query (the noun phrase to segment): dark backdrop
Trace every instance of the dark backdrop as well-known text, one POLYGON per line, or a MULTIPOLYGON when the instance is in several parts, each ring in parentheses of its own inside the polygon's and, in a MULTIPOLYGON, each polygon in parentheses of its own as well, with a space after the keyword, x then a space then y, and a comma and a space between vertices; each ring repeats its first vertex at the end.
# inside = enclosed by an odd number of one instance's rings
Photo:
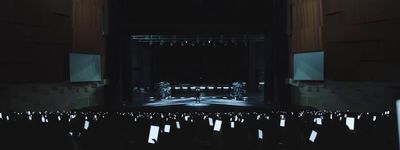
POLYGON ((153 82, 166 81, 177 84, 180 83, 202 84, 223 83, 231 83, 235 81, 246 81, 248 78, 248 47, 244 45, 218 45, 214 46, 211 44, 204 46, 182 46, 179 44, 172 46, 169 45, 165 46, 154 46, 149 49, 151 50, 152 78, 153 82))

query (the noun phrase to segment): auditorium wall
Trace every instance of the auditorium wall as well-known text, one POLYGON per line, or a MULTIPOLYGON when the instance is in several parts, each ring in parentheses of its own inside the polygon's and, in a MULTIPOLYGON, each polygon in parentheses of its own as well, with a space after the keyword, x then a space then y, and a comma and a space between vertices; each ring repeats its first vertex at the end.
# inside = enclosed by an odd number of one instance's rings
POLYGON ((70 52, 97 53, 103 54, 102 37, 92 31, 82 32, 90 26, 93 30, 97 31, 100 25, 98 20, 99 10, 103 9, 101 2, 81 3, 76 3, 79 1, 61 0, 37 0, 33 1, 29 0, 2 0, 0 7, 0 45, 1 49, 0 60, 0 110, 39 110, 50 109, 48 110, 78 108, 90 105, 101 103, 102 99, 102 85, 83 84, 77 85, 73 85, 69 83, 69 68, 68 55, 70 52), (95 21, 84 22, 75 20, 82 20, 88 18, 96 18, 95 21), (78 13, 85 14, 83 19, 78 15, 72 15, 78 13), (88 40, 96 36, 95 40, 88 40), (86 37, 81 37, 84 33, 86 37), (99 102, 96 101, 99 96, 99 102))
MULTIPOLYGON (((400 98, 400 56, 400 33, 400 1, 394 0, 313 0, 293 0, 291 6, 301 6, 303 13, 298 11, 292 11, 292 24, 296 26, 296 22, 313 25, 317 23, 314 19, 307 19, 310 11, 307 7, 315 5, 311 3, 321 4, 322 14, 322 35, 320 40, 318 36, 306 36, 311 32, 301 32, 296 27, 292 27, 292 51, 314 51, 320 49, 312 47, 313 43, 318 43, 322 40, 322 49, 325 53, 325 82, 301 82, 293 83, 292 92, 293 93, 292 102, 296 104, 302 104, 312 106, 323 109, 338 110, 379 111, 387 109, 394 109, 394 101, 400 98), (298 32, 305 35, 296 35, 308 39, 317 39, 304 42, 299 39, 293 38, 298 32), (295 43, 302 43, 309 46, 299 46, 295 43)), ((313 15, 320 15, 315 11, 311 11, 313 15)))

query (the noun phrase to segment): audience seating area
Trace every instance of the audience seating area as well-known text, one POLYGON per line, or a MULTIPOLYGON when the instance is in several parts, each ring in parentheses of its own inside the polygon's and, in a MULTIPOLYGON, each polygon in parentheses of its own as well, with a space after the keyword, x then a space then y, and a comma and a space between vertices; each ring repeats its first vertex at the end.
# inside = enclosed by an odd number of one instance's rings
POLYGON ((150 150, 259 150, 339 150, 373 149, 392 150, 397 149, 397 133, 395 117, 388 111, 380 113, 364 113, 317 111, 303 111, 291 112, 279 111, 257 112, 104 112, 82 111, 47 112, 29 112, 20 113, 16 112, 1 112, 0 117, 0 144, 2 148, 11 149, 70 150, 133 150, 137 149, 150 150), (159 127, 158 137, 149 139, 151 126, 159 127), (217 127, 221 122, 221 129, 217 127), (168 124, 170 128, 168 133, 168 124))

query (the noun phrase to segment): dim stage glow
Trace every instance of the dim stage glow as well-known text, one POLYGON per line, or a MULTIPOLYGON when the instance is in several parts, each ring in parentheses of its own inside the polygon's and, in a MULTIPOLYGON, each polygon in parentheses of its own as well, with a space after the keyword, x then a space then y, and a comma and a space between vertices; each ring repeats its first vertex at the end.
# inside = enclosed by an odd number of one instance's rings
POLYGON ((151 101, 148 103, 144 104, 144 106, 156 107, 165 106, 177 106, 181 105, 188 106, 196 106, 194 107, 200 106, 219 105, 238 106, 242 106, 244 107, 251 106, 253 105, 246 101, 240 101, 232 99, 230 99, 227 97, 217 97, 213 96, 211 97, 201 97, 201 99, 200 103, 196 103, 195 98, 196 97, 178 97, 171 99, 167 99, 161 100, 151 101))

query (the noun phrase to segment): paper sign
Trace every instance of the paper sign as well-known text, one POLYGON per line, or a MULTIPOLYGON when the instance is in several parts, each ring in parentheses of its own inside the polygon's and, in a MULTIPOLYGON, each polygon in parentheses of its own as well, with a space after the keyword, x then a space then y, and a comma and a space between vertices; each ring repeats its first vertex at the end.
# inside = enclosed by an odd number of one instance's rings
POLYGON ((221 120, 216 120, 215 122, 214 131, 218 131, 219 132, 221 128, 222 122, 221 120))
POLYGON ((283 119, 280 120, 280 125, 281 127, 285 127, 285 120, 283 119))
POLYGON ((213 119, 212 118, 208 118, 209 122, 209 126, 213 126, 213 119))
POLYGON ((164 128, 164 132, 166 133, 170 133, 170 125, 165 125, 164 128))
POLYGON ((156 141, 157 143, 159 131, 159 127, 157 126, 155 126, 151 125, 149 134, 148 143, 153 144, 155 144, 156 141))
POLYGON ((260 129, 258 129, 258 139, 263 139, 263 131, 260 129))
POLYGON ((177 129, 178 129, 182 128, 180 126, 180 124, 177 120, 176 125, 177 129))
POLYGON ((89 126, 89 121, 85 121, 84 124, 84 129, 87 130, 88 130, 89 126))
POLYGON ((309 139, 311 142, 315 142, 316 136, 317 136, 317 132, 313 130, 310 135, 309 139))
POLYGON ((355 118, 351 117, 347 117, 346 120, 346 124, 349 128, 350 130, 354 130, 354 128, 355 118))

